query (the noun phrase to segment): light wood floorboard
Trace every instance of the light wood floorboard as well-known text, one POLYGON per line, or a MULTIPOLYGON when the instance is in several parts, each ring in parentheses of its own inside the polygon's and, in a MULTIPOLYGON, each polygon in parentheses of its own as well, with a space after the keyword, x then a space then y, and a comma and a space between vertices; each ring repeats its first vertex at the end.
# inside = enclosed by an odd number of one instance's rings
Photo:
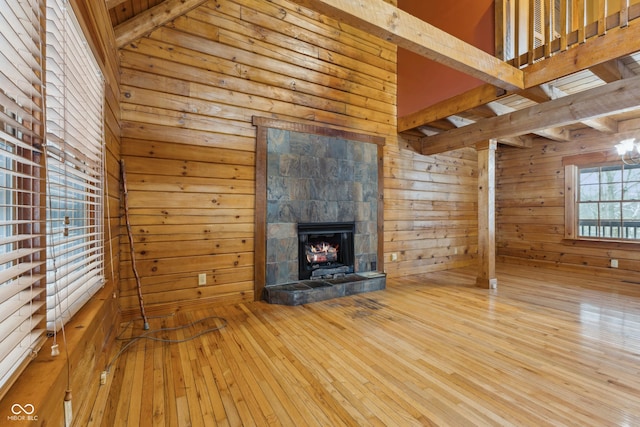
MULTIPOLYGON (((498 269, 498 290, 474 288, 475 277, 473 269, 462 269, 388 281, 386 290, 294 307, 280 306, 257 302, 182 313, 151 320, 151 329, 184 325, 216 315, 227 320, 224 328, 181 343, 142 340, 129 347, 115 362, 94 406, 92 425, 189 426, 549 426, 640 426, 640 284, 518 266, 501 265, 498 269)), ((164 332, 156 336, 179 341, 222 322, 217 318, 184 329, 164 332)), ((139 321, 125 328, 124 337, 144 333, 139 321)))

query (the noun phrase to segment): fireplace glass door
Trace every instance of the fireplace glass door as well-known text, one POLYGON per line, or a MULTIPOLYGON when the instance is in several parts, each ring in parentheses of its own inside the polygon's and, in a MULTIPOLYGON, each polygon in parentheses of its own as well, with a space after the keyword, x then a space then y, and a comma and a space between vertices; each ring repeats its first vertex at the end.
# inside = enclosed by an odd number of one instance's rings
POLYGON ((348 223, 304 223, 298 224, 299 255, 299 280, 319 278, 334 277, 354 272, 354 222, 348 223))

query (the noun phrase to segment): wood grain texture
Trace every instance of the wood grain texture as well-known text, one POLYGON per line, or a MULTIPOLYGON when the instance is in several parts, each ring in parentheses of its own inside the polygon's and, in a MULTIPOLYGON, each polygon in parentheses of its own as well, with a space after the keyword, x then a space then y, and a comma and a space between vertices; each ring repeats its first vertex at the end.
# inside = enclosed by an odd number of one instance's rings
MULTIPOLYGON (((477 234, 475 230, 475 158, 473 154, 455 154, 428 159, 416 153, 409 140, 399 140, 395 127, 396 77, 395 46, 382 40, 284 0, 271 1, 239 0, 207 3, 165 25, 121 50, 122 153, 128 168, 132 221, 143 272, 143 288, 147 311, 170 312, 179 307, 244 301, 257 296, 250 272, 254 268, 260 277, 259 261, 253 258, 263 242, 255 240, 255 205, 255 191, 266 191, 255 181, 261 165, 256 156, 256 129, 251 120, 255 116, 330 128, 366 136, 371 142, 387 141, 380 153, 384 161, 384 211, 394 218, 391 228, 384 223, 384 239, 378 239, 381 249, 398 252, 398 262, 389 263, 387 254, 381 258, 389 275, 410 274, 474 262, 477 234), (199 272, 207 275, 208 286, 196 286, 199 272), (452 212, 446 206, 465 206, 461 212, 452 212), (426 234, 435 240, 424 240, 426 234)), ((136 304, 127 247, 122 246, 120 302, 125 316, 135 315, 136 304)))
POLYGON ((130 19, 114 27, 116 44, 119 48, 151 32, 160 26, 203 4, 206 0, 164 0, 163 2, 136 15, 130 19))
POLYGON ((472 148, 429 157, 417 155, 411 148, 419 136, 403 135, 399 147, 388 147, 385 153, 385 187, 384 191, 385 221, 385 269, 390 277, 398 277, 469 265, 476 265, 478 239, 477 152, 472 148), (392 260, 391 254, 397 255, 397 260, 392 260))
MULTIPOLYGON (((211 425, 354 426, 385 425, 482 426, 634 425, 640 422, 640 357, 640 289, 637 285, 585 275, 565 274, 538 268, 499 265, 500 290, 492 291, 475 287, 476 269, 468 268, 389 280, 386 290, 293 307, 256 302, 177 313, 173 316, 151 320, 153 328, 183 325, 212 315, 226 318, 227 327, 183 343, 139 342, 117 359, 109 386, 102 387, 93 411, 104 416, 93 418, 89 425, 211 425), (113 413, 100 410, 106 403, 119 409, 113 413)), ((181 331, 168 331, 159 335, 169 339, 183 339, 203 329, 201 325, 181 331)), ((140 321, 123 328, 126 337, 142 333, 140 321)), ((213 328, 217 321, 209 319, 204 326, 213 328)))
POLYGON ((559 143, 546 140, 536 141, 531 149, 523 150, 506 147, 499 147, 497 165, 497 249, 498 261, 532 265, 541 265, 570 270, 591 270, 596 274, 614 277, 627 276, 632 280, 637 280, 640 267, 640 254, 635 243, 603 242, 590 242, 564 239, 575 236, 576 230, 571 229, 572 224, 565 225, 565 208, 566 186, 573 184, 565 181, 565 166, 576 161, 586 161, 601 162, 615 157, 614 145, 618 142, 610 136, 601 136, 582 138, 572 142, 559 143), (619 269, 610 269, 609 265, 612 258, 619 259, 619 269))
MULTIPOLYGON (((559 38, 552 38, 550 42, 520 55, 517 48, 519 40, 531 36, 527 32, 515 31, 514 37, 516 49, 515 58, 510 62, 517 66, 521 64, 529 64, 523 69, 526 89, 515 93, 541 103, 546 100, 531 92, 540 90, 539 86, 579 71, 590 69, 607 83, 635 75, 627 70, 618 70, 618 59, 638 51, 638 26, 627 26, 629 17, 636 20, 640 15, 640 3, 633 4, 628 8, 623 4, 621 12, 615 11, 605 19, 604 26, 598 21, 586 26, 577 18, 584 15, 584 0, 579 7, 577 0, 567 5, 567 2, 560 2, 561 16, 565 16, 567 10, 583 11, 571 14, 573 20, 571 28, 566 28, 568 23, 560 19, 562 28, 559 38), (599 33, 600 29, 606 29, 605 34, 599 33), (577 29, 580 23, 582 30, 577 29), (627 18, 625 22, 623 15, 627 18)), ((486 84, 398 119, 398 130, 403 131, 427 125, 436 119, 461 113, 475 106, 483 105, 508 94, 504 89, 496 91, 496 87, 490 84, 486 84)), ((521 8, 515 8, 515 22, 522 22, 519 17, 521 8)), ((496 7, 496 22, 501 22, 499 14, 503 12, 501 7, 496 7)), ((500 53, 502 37, 498 37, 496 52, 500 53)), ((528 2, 529 7, 533 8, 534 2, 528 2)), ((497 25, 495 31, 502 33, 497 25)))
POLYGON ((467 74, 507 90, 524 89, 524 79, 522 71, 469 44, 468 44, 382 0, 370 0, 365 3, 356 3, 344 0, 292 0, 295 2, 339 20, 354 27, 362 29, 381 38, 392 42, 403 48, 467 74))
POLYGON ((493 289, 497 287, 497 280, 495 270, 496 240, 496 213, 495 208, 496 186, 495 182, 496 168, 496 157, 497 143, 494 139, 476 144, 476 150, 478 154, 478 273, 476 283, 479 287, 493 289))
POLYGON ((484 139, 491 138, 513 137, 554 127, 558 127, 588 120, 611 114, 638 110, 637 100, 640 92, 635 89, 640 82, 640 76, 638 76, 589 89, 584 91, 488 119, 432 136, 424 137, 422 141, 423 146, 422 153, 428 155, 468 146, 484 139))

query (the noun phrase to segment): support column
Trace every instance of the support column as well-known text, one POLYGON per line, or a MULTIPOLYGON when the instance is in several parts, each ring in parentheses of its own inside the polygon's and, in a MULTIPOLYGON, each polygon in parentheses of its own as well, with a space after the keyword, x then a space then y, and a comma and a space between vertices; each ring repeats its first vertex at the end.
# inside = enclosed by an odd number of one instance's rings
POLYGON ((495 214, 495 176, 497 143, 494 139, 476 144, 478 159, 478 273, 476 283, 478 287, 489 289, 497 289, 497 280, 495 270, 496 249, 495 214))

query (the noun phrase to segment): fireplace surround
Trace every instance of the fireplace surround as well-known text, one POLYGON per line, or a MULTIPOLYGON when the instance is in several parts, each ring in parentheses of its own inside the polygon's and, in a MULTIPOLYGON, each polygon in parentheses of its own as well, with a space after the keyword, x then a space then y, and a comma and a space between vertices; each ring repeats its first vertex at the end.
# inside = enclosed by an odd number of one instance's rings
MULTIPOLYGON (((383 270, 383 251, 382 158, 384 138, 348 132, 329 128, 257 117, 253 119, 257 127, 256 176, 256 295, 264 297, 267 289, 275 286, 310 281, 320 281, 334 276, 377 273, 383 270), (345 271, 331 271, 314 275, 312 270, 321 270, 320 265, 301 275, 300 261, 301 253, 298 232, 298 224, 350 224, 353 228, 351 242, 346 243, 351 250, 352 260, 345 271)), ((324 256, 331 258, 334 254, 327 252, 316 258, 317 262, 324 256)), ((345 250, 344 243, 338 242, 339 249, 345 250)), ((321 287, 317 282, 313 287, 321 287)))

